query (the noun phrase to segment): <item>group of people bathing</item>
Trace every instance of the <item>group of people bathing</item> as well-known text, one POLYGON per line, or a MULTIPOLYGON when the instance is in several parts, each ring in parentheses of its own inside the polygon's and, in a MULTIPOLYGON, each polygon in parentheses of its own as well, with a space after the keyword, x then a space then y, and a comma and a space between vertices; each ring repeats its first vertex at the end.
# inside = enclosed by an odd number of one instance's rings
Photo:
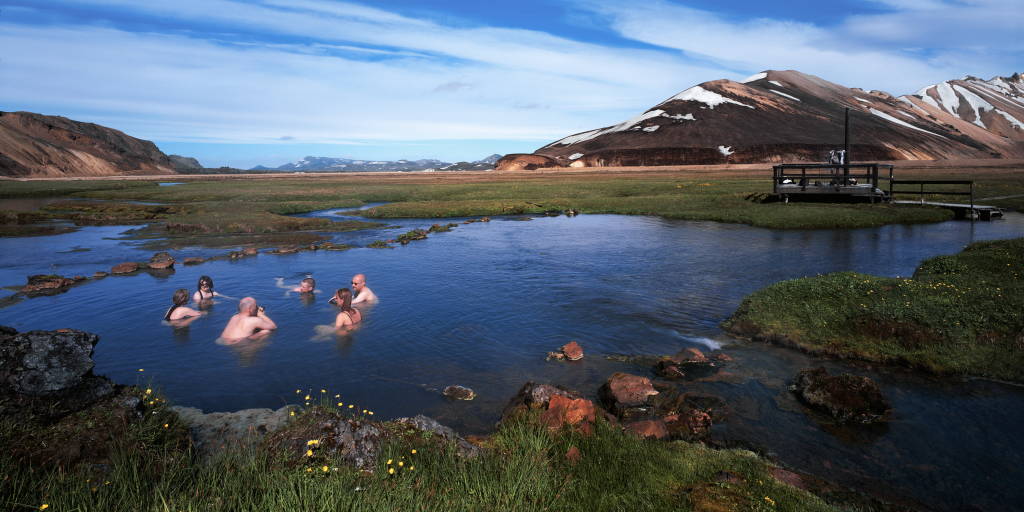
MULTIPOLYGON (((256 336, 262 336, 277 328, 276 324, 265 312, 264 307, 259 305, 253 297, 244 297, 239 301, 237 314, 233 315, 219 338, 229 343, 256 336)), ((357 274, 352 277, 351 288, 339 288, 329 302, 341 308, 335 320, 334 327, 340 329, 353 326, 361 322, 362 314, 354 305, 359 303, 370 304, 377 302, 378 298, 366 284, 366 277, 362 274, 357 274)), ((206 312, 187 307, 190 298, 188 289, 177 289, 172 296, 172 305, 164 315, 164 320, 173 324, 192 321, 206 312)), ((191 299, 200 307, 211 302, 214 297, 231 298, 215 292, 212 278, 205 275, 199 278, 196 291, 191 295, 191 299)), ((316 291, 314 278, 308 277, 301 281, 299 285, 289 290, 311 297, 316 291)))

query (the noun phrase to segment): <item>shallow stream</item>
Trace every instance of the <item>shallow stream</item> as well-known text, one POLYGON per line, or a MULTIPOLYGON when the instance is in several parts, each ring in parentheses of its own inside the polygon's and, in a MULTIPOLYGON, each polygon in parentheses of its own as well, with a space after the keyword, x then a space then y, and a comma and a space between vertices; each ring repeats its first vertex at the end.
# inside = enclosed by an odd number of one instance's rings
MULTIPOLYGON (((955 253, 972 241, 1024 236, 1024 215, 1009 213, 1004 220, 846 230, 783 231, 708 222, 684 222, 637 216, 591 215, 515 220, 509 217, 465 225, 395 249, 304 252, 182 266, 169 275, 113 276, 80 285, 60 295, 24 300, 0 309, 0 323, 20 330, 76 328, 100 334, 95 371, 121 383, 153 384, 176 403, 214 411, 297 404, 308 390, 373 410, 379 419, 424 413, 470 434, 491 430, 507 400, 528 380, 558 383, 591 395, 615 370, 650 376, 649 368, 604 359, 611 354, 669 355, 685 347, 719 348, 736 359, 712 379, 682 383, 684 389, 717 394, 729 403, 729 417, 712 431, 716 440, 755 446, 783 464, 837 482, 946 510, 1006 509, 1024 501, 1024 489, 1017 485, 1024 473, 1024 388, 979 380, 934 379, 901 371, 810 358, 795 351, 738 341, 722 333, 718 326, 749 293, 779 280, 843 270, 887 276, 909 276, 925 257, 955 253), (893 418, 885 426, 868 430, 837 430, 818 424, 791 396, 786 387, 800 368, 819 366, 874 377, 894 406, 893 418), (195 289, 199 275, 213 276, 217 291, 232 298, 254 295, 280 327, 262 342, 227 347, 214 342, 237 303, 223 298, 188 328, 175 329, 160 322, 175 288, 195 289), (334 289, 347 285, 353 273, 365 273, 382 302, 364 310, 364 324, 346 336, 323 333, 337 311, 327 300, 334 289), (571 340, 579 340, 587 355, 580 363, 545 362, 544 355, 571 340), (439 395, 451 383, 471 387, 480 395, 472 402, 453 402, 439 395), (322 293, 309 301, 284 289, 309 275, 322 293)), ((119 237, 128 227, 89 227, 57 236, 0 239, 0 285, 19 287, 30 274, 90 275, 124 261, 145 261, 153 253, 119 237)), ((409 219, 391 221, 397 228, 336 234, 333 241, 361 245, 437 222, 458 222, 463 219, 409 219)), ((208 248, 173 251, 174 258, 214 255, 208 248)))

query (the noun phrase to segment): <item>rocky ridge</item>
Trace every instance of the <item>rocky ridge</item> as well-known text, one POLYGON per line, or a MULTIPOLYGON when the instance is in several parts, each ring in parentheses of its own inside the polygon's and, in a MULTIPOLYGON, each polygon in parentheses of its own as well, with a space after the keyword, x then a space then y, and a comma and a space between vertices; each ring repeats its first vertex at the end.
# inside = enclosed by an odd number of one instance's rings
POLYGON ((983 80, 969 76, 928 86, 911 95, 897 97, 885 92, 845 87, 802 72, 766 70, 742 81, 718 80, 702 83, 673 96, 633 118, 618 124, 570 135, 538 149, 531 155, 507 155, 495 165, 499 171, 543 167, 577 167, 747 163, 776 163, 786 161, 824 161, 829 150, 842 147, 845 109, 850 111, 851 158, 858 161, 875 160, 913 160, 1024 157, 1024 77, 1020 74, 983 80))
POLYGON ((152 142, 135 138, 115 129, 56 116, 50 116, 28 112, 0 112, 0 175, 19 177, 47 177, 102 176, 133 174, 175 174, 175 162, 156 147, 152 142))

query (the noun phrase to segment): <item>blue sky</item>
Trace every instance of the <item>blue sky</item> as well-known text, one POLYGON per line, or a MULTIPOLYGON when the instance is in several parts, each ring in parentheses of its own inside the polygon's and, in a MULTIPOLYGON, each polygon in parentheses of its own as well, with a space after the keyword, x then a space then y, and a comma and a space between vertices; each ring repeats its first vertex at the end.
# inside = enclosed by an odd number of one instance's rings
POLYGON ((366 3, 319 0, 179 0, 171 3, 130 0, 0 0, 0 109, 38 112, 106 125, 154 142, 165 152, 197 157, 205 166, 279 165, 308 155, 379 159, 436 158, 449 161, 478 159, 493 153, 527 152, 568 134, 618 123, 697 83, 723 78, 738 79, 766 69, 796 69, 848 86, 906 94, 930 84, 968 74, 988 78, 1024 70, 1024 0, 971 0, 693 1, 527 0, 512 2, 394 0, 366 3))

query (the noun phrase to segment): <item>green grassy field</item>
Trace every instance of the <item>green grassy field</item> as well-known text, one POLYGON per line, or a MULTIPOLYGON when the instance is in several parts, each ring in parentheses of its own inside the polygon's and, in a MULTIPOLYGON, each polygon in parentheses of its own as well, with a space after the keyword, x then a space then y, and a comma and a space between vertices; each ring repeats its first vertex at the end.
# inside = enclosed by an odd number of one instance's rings
POLYGON ((644 441, 600 421, 593 436, 568 431, 550 432, 529 416, 505 423, 496 433, 482 441, 482 456, 470 459, 458 458, 453 447, 393 423, 379 423, 380 428, 396 433, 383 447, 372 472, 358 471, 312 446, 310 455, 288 452, 272 440, 303 432, 304 424, 338 412, 314 407, 296 416, 285 429, 252 448, 231 448, 206 461, 195 456, 189 447, 186 430, 159 399, 140 421, 124 425, 94 410, 78 414, 55 426, 29 428, 8 417, 0 421, 0 438, 6 446, 20 447, 0 454, 0 506, 13 510, 90 511, 189 511, 406 510, 455 511, 478 510, 577 510, 581 511, 676 510, 824 511, 837 510, 812 494, 781 483, 769 474, 769 463, 749 451, 717 450, 684 442, 644 441), (72 441, 89 428, 102 428, 110 448, 106 454, 69 467, 50 462, 28 462, 26 453, 44 446, 72 441), (575 464, 564 456, 574 446, 583 457, 575 464))
POLYGON ((1024 273, 1024 239, 973 243, 959 254, 932 258, 922 263, 912 278, 884 278, 850 272, 844 272, 780 282, 747 296, 735 314, 722 325, 728 330, 744 336, 779 340, 813 352, 909 365, 934 372, 982 376, 1024 382, 1024 273))
MULTIPOLYGON (((761 203, 771 185, 757 173, 749 177, 695 177, 680 173, 679 178, 652 176, 605 178, 562 176, 526 180, 498 177, 469 184, 452 181, 422 183, 422 177, 377 182, 367 179, 352 180, 345 177, 199 180, 172 187, 159 187, 152 181, 5 182, 1 197, 63 196, 106 200, 102 202, 69 201, 47 206, 44 215, 85 223, 155 223, 157 232, 170 235, 254 233, 355 229, 367 226, 333 224, 324 219, 297 219, 286 215, 330 208, 358 207, 372 202, 390 203, 367 210, 364 215, 372 219, 412 217, 425 218, 541 213, 545 211, 575 209, 582 213, 610 213, 747 224, 767 228, 799 229, 872 227, 886 224, 938 222, 952 217, 947 210, 909 206, 813 203, 761 203), (160 203, 156 205, 123 204, 128 201, 160 203)), ((999 182, 999 192, 1024 192, 1024 185, 999 182)))

